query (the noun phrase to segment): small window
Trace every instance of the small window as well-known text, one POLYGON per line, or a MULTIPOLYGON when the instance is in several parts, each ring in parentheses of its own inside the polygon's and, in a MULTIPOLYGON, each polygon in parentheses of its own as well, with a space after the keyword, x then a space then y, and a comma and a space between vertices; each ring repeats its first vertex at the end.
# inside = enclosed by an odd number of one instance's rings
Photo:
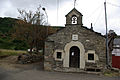
POLYGON ((60 59, 61 59, 62 55, 62 52, 57 52, 57 58, 60 59))
POLYGON ((88 60, 94 60, 94 54, 89 53, 88 56, 88 60))

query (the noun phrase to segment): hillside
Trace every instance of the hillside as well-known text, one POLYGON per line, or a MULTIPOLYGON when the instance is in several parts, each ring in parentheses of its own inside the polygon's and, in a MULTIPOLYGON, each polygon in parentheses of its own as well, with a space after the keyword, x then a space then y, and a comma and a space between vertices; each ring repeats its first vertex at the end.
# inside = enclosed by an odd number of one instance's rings
POLYGON ((6 18, 0 18, 0 33, 7 33, 12 29, 14 25, 17 20, 17 19, 12 18, 8 18, 4 17, 6 18))
POLYGON ((12 18, 8 18, 4 17, 6 18, 0 18, 0 49, 14 49, 19 50, 19 49, 23 50, 27 49, 27 46, 25 42, 23 41, 18 40, 14 40, 11 36, 11 31, 12 31, 17 20, 17 19, 12 18))
MULTIPOLYGON (((14 39, 11 35, 13 31, 14 33, 14 27, 16 23, 18 20, 19 19, 9 18, 10 17, 6 18, 1 18, 0 16, 0 49, 5 49, 20 50, 27 50, 29 47, 28 43, 24 41, 18 40, 20 39, 14 39)), ((50 31, 49 34, 53 34, 54 33, 62 28, 63 28, 65 27, 57 26, 49 26, 52 27, 48 30, 50 31)), ((42 26, 41 29, 43 29, 42 26)))

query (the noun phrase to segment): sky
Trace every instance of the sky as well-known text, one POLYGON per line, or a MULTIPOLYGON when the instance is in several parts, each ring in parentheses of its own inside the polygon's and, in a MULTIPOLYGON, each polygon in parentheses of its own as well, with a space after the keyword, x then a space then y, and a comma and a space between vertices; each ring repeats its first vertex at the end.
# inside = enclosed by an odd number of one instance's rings
MULTIPOLYGON (((19 14, 17 10, 18 9, 23 9, 28 10, 35 11, 38 6, 41 5, 41 7, 45 7, 48 17, 48 21, 50 25, 55 26, 65 26, 66 20, 65 15, 69 12, 74 8, 74 0, 0 0, 0 17, 9 17, 16 18, 20 15, 19 14)), ((93 25, 94 32, 95 31, 104 34, 105 34, 105 17, 104 6, 104 2, 105 0, 81 0, 76 0, 76 4, 75 8, 82 13, 83 17, 83 26, 85 26, 89 28, 91 27, 91 22, 93 25)), ((119 36, 120 34, 120 0, 107 0, 105 1, 107 1, 107 14, 108 26, 108 30, 114 30, 119 36)))

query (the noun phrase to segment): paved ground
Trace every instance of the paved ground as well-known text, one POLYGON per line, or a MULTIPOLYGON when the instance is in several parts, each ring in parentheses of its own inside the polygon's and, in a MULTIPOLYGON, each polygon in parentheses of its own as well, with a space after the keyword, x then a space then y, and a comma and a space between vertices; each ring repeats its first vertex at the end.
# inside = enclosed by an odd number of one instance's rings
POLYGON ((37 63, 25 65, 13 64, 2 64, 2 61, 0 64, 0 80, 120 80, 120 77, 108 77, 101 75, 90 74, 80 73, 67 73, 57 72, 53 72, 43 71, 42 67, 43 69, 43 67, 39 65, 43 65, 41 63, 37 63))

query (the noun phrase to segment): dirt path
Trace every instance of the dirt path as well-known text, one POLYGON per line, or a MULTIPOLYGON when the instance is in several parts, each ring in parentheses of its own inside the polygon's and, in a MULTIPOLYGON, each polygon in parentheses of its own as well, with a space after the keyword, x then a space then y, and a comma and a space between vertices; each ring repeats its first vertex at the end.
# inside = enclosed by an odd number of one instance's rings
POLYGON ((13 57, 8 57, 4 59, 0 60, 0 80, 120 80, 120 77, 108 77, 101 75, 90 74, 80 73, 69 73, 55 72, 51 72, 45 71, 43 70, 43 66, 41 65, 44 65, 40 62, 32 64, 16 64, 15 62, 16 58, 15 56, 13 57))
POLYGON ((34 69, 34 68, 39 70, 43 70, 43 63, 42 62, 38 62, 30 64, 18 64, 17 61, 17 56, 11 56, 1 59, 0 60, 0 66, 6 70, 13 71, 21 70, 25 70, 34 69))

